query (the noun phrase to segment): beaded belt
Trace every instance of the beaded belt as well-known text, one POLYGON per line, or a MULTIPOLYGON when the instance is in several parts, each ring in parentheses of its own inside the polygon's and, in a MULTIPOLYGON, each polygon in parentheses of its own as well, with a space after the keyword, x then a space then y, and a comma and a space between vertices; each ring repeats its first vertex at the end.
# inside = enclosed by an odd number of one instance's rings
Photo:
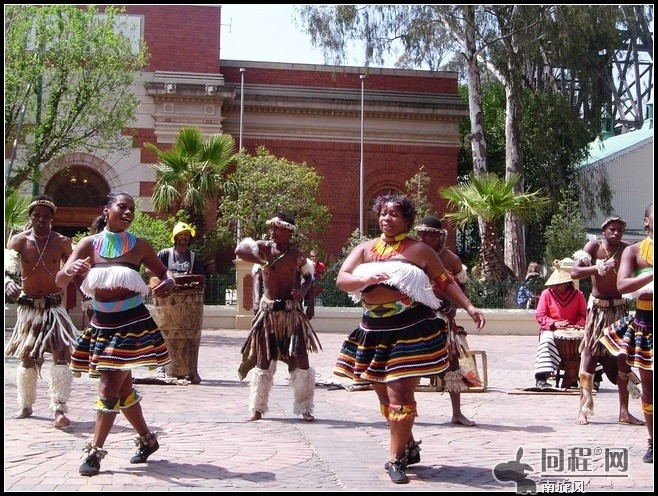
POLYGON ((608 300, 592 297, 592 300, 595 305, 601 308, 615 307, 624 305, 627 303, 626 300, 620 298, 618 299, 614 299, 608 300))
POLYGON ((57 306, 61 305, 62 299, 62 294, 53 294, 40 297, 30 297, 26 295, 22 295, 18 298, 17 303, 19 305, 23 305, 28 306, 34 308, 42 309, 46 309, 57 306))
POLYGON ((637 300, 636 305, 636 310, 652 311, 653 309, 653 302, 650 300, 637 300))

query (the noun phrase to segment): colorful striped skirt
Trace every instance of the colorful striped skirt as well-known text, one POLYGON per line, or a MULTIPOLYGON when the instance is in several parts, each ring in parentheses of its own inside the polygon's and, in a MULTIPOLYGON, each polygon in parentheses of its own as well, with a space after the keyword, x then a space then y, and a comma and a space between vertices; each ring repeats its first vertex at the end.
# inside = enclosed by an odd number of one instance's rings
POLYGON ((446 371, 449 365, 445 322, 437 316, 435 311, 424 305, 416 304, 394 315, 376 318, 372 312, 364 312, 360 326, 351 333, 342 345, 334 370, 334 374, 352 379, 356 384, 375 383, 386 383, 406 378, 436 375, 446 371))
POLYGON ((70 368, 75 373, 88 372, 90 378, 99 378, 102 371, 113 370, 128 370, 139 367, 145 367, 152 369, 165 365, 171 361, 164 339, 139 295, 131 308, 125 309, 127 305, 118 305, 119 311, 102 312, 97 305, 89 326, 78 339, 72 356, 70 368))
POLYGON ((636 310, 635 317, 627 316, 619 320, 604 330, 604 334, 600 341, 610 353, 616 356, 621 354, 626 356, 626 363, 632 367, 637 367, 646 370, 653 370, 653 311, 641 310, 636 310))

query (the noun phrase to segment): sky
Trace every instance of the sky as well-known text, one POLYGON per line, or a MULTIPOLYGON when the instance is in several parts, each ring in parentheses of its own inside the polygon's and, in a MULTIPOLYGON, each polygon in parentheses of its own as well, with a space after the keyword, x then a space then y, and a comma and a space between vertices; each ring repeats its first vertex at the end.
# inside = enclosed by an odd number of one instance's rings
MULTIPOLYGON (((321 49, 311 47, 310 37, 295 25, 299 23, 298 17, 294 13, 294 5, 264 5, 222 4, 221 15, 221 48, 220 59, 315 64, 323 65, 325 63, 321 49)), ((355 49, 348 54, 348 59, 344 65, 362 66, 363 62, 363 52, 355 49)), ((392 62, 385 67, 393 67, 392 62)))

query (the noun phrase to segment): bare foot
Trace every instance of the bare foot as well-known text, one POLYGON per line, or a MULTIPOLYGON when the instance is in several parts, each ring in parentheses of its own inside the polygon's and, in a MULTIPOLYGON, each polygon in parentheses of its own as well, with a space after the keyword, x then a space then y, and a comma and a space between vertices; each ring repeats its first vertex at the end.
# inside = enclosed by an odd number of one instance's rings
POLYGON ((305 421, 309 422, 313 422, 315 419, 315 418, 311 413, 305 412, 307 413, 302 413, 302 417, 305 421))
POLYGON ((625 414, 627 415, 620 415, 619 419, 619 423, 623 424, 634 425, 638 426, 645 425, 645 421, 638 419, 629 413, 625 414))
POLYGON ((12 417, 15 419, 21 419, 26 418, 32 415, 33 411, 31 407, 25 407, 15 412, 12 417))
POLYGON ((55 412, 55 417, 54 426, 57 428, 65 428, 69 426, 70 426, 71 422, 66 416, 64 412, 60 411, 55 412))
POLYGON ((575 424, 580 425, 588 425, 589 423, 587 417, 583 414, 579 414, 579 415, 576 421, 575 420, 575 424))
POLYGON ((250 421, 256 421, 262 419, 262 413, 258 411, 255 411, 251 417, 245 420, 250 421))
POLYGON ((470 420, 467 418, 461 413, 457 414, 452 416, 451 423, 455 424, 459 424, 470 427, 476 425, 475 421, 470 420))

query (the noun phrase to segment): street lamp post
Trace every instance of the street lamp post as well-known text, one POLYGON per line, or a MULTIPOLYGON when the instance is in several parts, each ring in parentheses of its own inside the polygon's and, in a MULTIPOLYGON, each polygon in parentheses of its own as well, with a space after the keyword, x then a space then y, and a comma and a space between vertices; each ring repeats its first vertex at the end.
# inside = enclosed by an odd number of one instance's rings
POLYGON ((364 98, 365 74, 360 74, 361 88, 361 112, 360 135, 360 195, 359 199, 360 207, 360 235, 365 237, 364 224, 364 98))
POLYGON ((241 80, 241 94, 240 113, 240 117, 239 140, 239 151, 243 150, 242 149, 243 143, 243 126, 244 104, 244 76, 247 68, 240 68, 241 80))
MULTIPOLYGON (((244 79, 246 68, 240 68, 241 81, 240 102, 240 109, 239 132, 239 154, 242 150, 243 146, 243 126, 244 104, 244 79)), ((241 237, 241 226, 240 221, 238 218, 236 232, 237 236, 237 240, 240 241, 241 237)))

